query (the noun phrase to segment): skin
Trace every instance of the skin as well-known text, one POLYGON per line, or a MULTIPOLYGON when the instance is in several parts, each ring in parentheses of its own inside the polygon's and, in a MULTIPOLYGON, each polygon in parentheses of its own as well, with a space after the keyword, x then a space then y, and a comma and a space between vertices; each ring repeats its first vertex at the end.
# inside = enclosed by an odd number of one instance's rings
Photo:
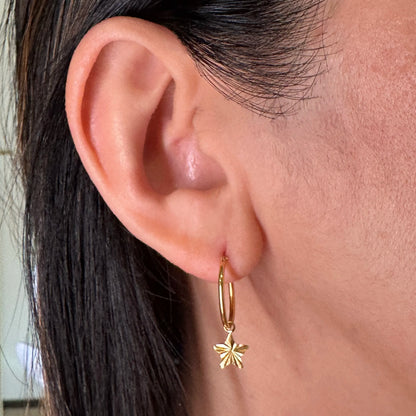
POLYGON ((300 103, 295 114, 272 121, 256 115, 224 98, 201 76, 177 39, 167 31, 137 19, 112 18, 87 34, 74 56, 67 82, 67 115, 74 141, 86 169, 111 209, 131 232, 188 273, 194 291, 196 332, 191 335, 188 346, 190 366, 188 393, 190 412, 197 415, 362 416, 414 415, 416 411, 416 279, 416 194, 416 10, 414 0, 350 0, 328 3, 329 19, 325 22, 327 70, 317 78, 311 95, 317 98, 300 103), (243 359, 245 369, 219 368, 219 357, 211 347, 226 337, 219 320, 216 282, 220 258, 224 252, 230 257, 225 279, 235 281, 237 303, 235 341, 250 346, 243 359))
POLYGON ((209 350, 212 342, 222 342, 225 337, 220 325, 215 288, 207 296, 205 287, 196 281, 194 285, 198 307, 198 327, 201 334, 200 350, 202 371, 195 373, 195 398, 194 414, 240 414, 244 415, 265 414, 299 416, 310 415, 413 415, 416 411, 416 314, 415 301, 416 291, 415 266, 416 194, 416 9, 413 1, 341 1, 327 24, 328 39, 336 41, 328 50, 328 72, 320 76, 313 92, 318 98, 304 103, 295 116, 273 122, 237 117, 232 128, 244 142, 240 144, 241 165, 248 167, 245 177, 255 212, 264 234, 265 245, 261 260, 248 278, 236 284, 237 318, 236 342, 251 344, 244 358, 245 368, 241 372, 233 369, 216 370, 220 358, 209 350), (251 128, 252 136, 243 132, 251 128))

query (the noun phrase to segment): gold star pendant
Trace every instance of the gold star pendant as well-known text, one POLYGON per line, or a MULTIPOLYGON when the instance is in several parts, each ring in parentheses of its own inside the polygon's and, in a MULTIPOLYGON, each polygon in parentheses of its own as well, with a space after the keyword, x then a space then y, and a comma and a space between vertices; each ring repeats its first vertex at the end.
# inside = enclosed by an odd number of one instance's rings
POLYGON ((223 369, 231 364, 233 364, 239 368, 243 368, 242 357, 248 348, 248 345, 236 344, 234 341, 231 333, 229 333, 224 344, 217 344, 213 346, 214 350, 219 354, 221 358, 220 367, 223 369))

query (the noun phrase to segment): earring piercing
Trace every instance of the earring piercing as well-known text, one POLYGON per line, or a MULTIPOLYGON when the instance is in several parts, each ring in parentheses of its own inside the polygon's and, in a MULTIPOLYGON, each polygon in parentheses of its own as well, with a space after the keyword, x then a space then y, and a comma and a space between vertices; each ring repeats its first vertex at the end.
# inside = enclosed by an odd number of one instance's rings
POLYGON ((243 355, 249 347, 248 345, 234 343, 232 335, 235 329, 234 318, 235 320, 235 297, 234 286, 232 282, 228 282, 229 312, 227 317, 224 298, 224 277, 226 265, 228 258, 224 255, 221 260, 218 281, 218 287, 219 305, 221 321, 223 325, 224 331, 228 334, 226 340, 223 344, 217 344, 213 346, 214 350, 220 355, 221 360, 220 365, 221 369, 233 364, 239 368, 243 368, 242 357, 243 355))

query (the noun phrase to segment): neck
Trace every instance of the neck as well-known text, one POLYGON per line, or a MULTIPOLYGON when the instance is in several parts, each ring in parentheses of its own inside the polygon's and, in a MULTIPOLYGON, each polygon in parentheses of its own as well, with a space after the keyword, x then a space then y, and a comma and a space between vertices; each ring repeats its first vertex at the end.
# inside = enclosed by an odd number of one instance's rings
POLYGON ((233 335, 235 342, 250 345, 243 358, 243 370, 231 365, 223 370, 219 368, 220 358, 213 349, 213 345, 224 342, 227 334, 223 331, 218 309, 217 286, 192 278, 197 334, 193 334, 190 365, 192 370, 188 388, 191 415, 262 415, 266 414, 308 416, 384 415, 399 414, 403 416, 416 414, 416 402, 407 383, 386 361, 384 356, 372 353, 371 345, 361 340, 355 328, 343 326, 331 312, 305 295, 304 290, 300 294, 289 285, 282 282, 272 285, 266 271, 241 280, 235 284, 236 294, 236 329, 233 335))

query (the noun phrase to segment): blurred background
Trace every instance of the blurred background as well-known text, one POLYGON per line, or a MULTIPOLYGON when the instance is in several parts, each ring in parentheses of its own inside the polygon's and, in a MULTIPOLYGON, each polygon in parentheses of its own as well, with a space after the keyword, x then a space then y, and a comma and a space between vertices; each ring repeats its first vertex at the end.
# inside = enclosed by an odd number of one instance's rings
POLYGON ((42 378, 36 349, 33 349, 32 336, 29 325, 27 300, 24 287, 21 263, 21 221, 22 211, 21 190, 16 180, 17 174, 13 167, 13 108, 11 104, 12 92, 10 88, 12 81, 11 69, 13 65, 13 57, 7 44, 4 33, 5 9, 9 5, 9 0, 0 0, 0 20, 1 24, 0 37, 1 41, 0 78, 0 356, 0 393, 1 399, 0 416, 35 415, 39 414, 36 409, 38 400, 42 395, 42 378), (36 408, 26 412, 28 404, 36 408))

